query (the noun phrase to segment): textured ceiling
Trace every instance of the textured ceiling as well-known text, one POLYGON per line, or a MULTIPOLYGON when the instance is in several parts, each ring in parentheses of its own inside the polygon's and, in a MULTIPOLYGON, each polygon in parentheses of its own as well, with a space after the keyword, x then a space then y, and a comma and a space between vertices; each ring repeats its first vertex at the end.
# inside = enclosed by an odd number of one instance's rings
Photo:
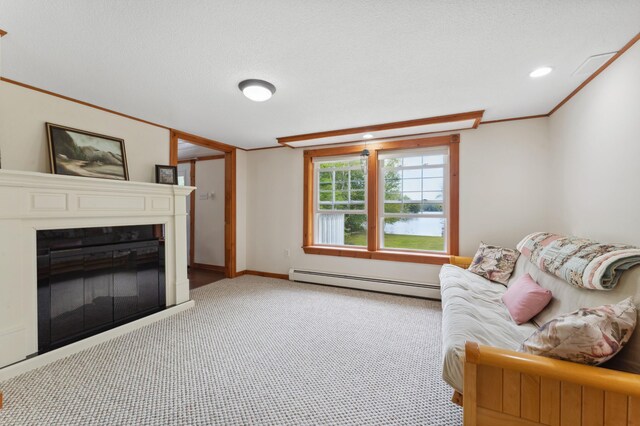
POLYGON ((0 27, 10 33, 2 40, 2 76, 161 124, 245 148, 276 146, 276 137, 485 109, 484 121, 546 113, 588 76, 571 76, 588 56, 618 50, 640 30, 640 1, 591 0, 531 1, 321 0, 312 1, 170 0, 0 0, 0 27), (246 78, 268 79, 278 90, 269 102, 253 103, 242 96, 236 84, 246 78), (539 65, 553 65, 555 73, 533 81, 527 74, 539 65))

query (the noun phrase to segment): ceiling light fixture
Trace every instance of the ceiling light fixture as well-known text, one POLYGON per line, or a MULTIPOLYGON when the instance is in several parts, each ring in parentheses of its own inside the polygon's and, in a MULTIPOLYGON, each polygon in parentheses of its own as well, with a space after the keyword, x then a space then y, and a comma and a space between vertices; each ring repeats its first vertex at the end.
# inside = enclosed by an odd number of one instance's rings
POLYGON ((365 134, 361 137, 364 139, 372 139, 374 136, 372 134, 368 133, 366 134, 365 134))
POLYGON ((530 77, 535 78, 536 78, 548 75, 553 70, 552 68, 547 66, 543 66, 536 69, 532 71, 529 75, 530 77))
POLYGON ((276 90, 275 86, 267 81, 256 79, 249 79, 243 81, 239 83, 238 87, 248 99, 257 102, 262 102, 270 99, 276 90))

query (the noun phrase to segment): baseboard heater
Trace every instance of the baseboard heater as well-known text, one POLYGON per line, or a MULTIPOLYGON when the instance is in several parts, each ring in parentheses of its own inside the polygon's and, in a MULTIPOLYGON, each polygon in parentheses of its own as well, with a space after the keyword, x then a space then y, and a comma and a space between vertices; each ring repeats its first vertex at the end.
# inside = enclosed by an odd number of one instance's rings
POLYGON ((410 281, 403 281, 351 275, 296 269, 289 269, 289 279, 298 282, 328 285, 372 291, 404 295, 418 297, 433 299, 440 299, 440 285, 410 281))

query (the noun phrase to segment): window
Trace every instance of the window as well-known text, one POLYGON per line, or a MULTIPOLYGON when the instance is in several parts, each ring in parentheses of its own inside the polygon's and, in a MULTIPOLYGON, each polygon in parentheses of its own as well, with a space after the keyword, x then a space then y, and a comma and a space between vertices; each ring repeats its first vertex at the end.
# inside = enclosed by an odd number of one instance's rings
POLYGON ((304 238, 303 247, 306 253, 426 263, 445 263, 450 255, 457 255, 458 243, 458 135, 369 144, 368 172, 363 171, 359 155, 363 147, 359 145, 305 151, 304 238))
POLYGON ((318 244, 360 246, 367 247, 367 220, 366 191, 367 187, 364 172, 357 157, 345 157, 345 158, 314 161, 315 225, 315 242, 318 244))
POLYGON ((448 148, 437 147, 424 150, 411 150, 379 155, 380 174, 379 199, 382 205, 379 207, 381 223, 379 228, 381 232, 380 247, 388 249, 402 249, 441 252, 446 253, 447 225, 447 188, 448 148))

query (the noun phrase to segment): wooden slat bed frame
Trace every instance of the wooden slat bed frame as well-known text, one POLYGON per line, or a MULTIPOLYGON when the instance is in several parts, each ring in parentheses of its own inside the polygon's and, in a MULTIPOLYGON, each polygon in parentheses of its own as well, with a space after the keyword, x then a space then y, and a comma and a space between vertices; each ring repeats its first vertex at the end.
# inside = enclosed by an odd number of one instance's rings
POLYGON ((464 371, 464 426, 529 426, 538 425, 561 426, 583 425, 640 426, 640 375, 594 367, 496 348, 467 341, 464 371))

